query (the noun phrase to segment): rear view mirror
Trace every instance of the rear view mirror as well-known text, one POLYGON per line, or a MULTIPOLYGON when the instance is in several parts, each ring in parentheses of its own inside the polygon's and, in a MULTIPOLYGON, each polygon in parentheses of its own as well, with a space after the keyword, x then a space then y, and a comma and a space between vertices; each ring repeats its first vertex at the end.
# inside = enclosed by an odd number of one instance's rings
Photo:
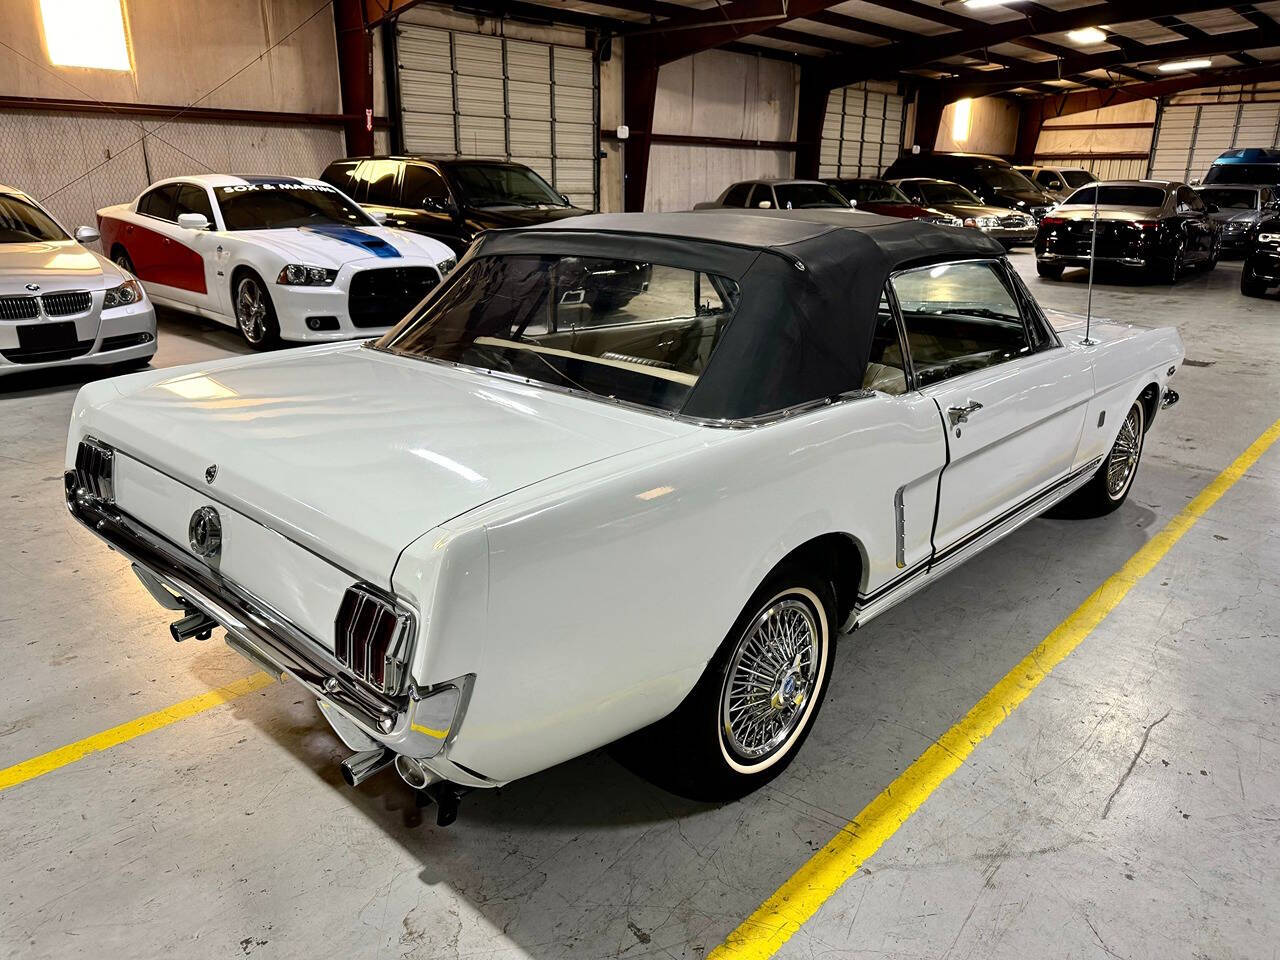
POLYGON ((98 230, 91 226, 80 226, 75 229, 74 234, 75 239, 80 243, 85 244, 96 242, 100 239, 100 234, 98 230))
POLYGON ((184 229, 198 231, 206 230, 210 227, 210 223, 208 219, 205 215, 198 213, 183 213, 178 215, 177 220, 178 226, 184 229))

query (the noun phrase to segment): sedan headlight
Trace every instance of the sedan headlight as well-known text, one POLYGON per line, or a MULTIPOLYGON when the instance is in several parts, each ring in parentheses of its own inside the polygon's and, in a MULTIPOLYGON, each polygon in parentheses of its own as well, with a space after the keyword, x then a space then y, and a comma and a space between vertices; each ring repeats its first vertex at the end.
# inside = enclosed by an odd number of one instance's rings
POLYGON ((304 286, 331 286, 335 281, 337 274, 337 270, 299 264, 288 264, 280 272, 277 278, 277 283, 285 285, 304 286))
POLYGON ((143 297, 142 287, 136 279, 130 279, 116 287, 107 290, 104 295, 103 308, 105 310, 122 307, 141 301, 143 297))
POLYGON ((452 257, 439 261, 436 266, 442 278, 457 266, 457 259, 452 257))
POLYGON ((1257 240, 1261 243, 1275 243, 1280 242, 1280 234, 1274 233, 1259 233, 1257 240))

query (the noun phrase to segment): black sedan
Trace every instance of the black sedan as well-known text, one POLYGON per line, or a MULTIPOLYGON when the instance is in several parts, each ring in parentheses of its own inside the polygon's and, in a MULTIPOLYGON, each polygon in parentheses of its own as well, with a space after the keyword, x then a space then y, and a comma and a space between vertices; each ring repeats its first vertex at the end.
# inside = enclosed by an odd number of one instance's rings
POLYGON ((1174 283, 1188 267, 1214 268, 1221 252, 1221 228, 1209 215, 1217 210, 1184 184, 1164 181, 1106 181, 1079 189, 1042 221, 1034 242, 1039 276, 1059 280, 1067 266, 1089 266, 1091 255, 1096 264, 1139 270, 1162 282, 1174 283), (1096 201, 1096 248, 1094 243, 1096 201))
POLYGON ((1247 253, 1243 265, 1241 277, 1241 291, 1245 296, 1262 297, 1270 287, 1280 285, 1280 216, 1273 216, 1259 223, 1251 248, 1247 253))

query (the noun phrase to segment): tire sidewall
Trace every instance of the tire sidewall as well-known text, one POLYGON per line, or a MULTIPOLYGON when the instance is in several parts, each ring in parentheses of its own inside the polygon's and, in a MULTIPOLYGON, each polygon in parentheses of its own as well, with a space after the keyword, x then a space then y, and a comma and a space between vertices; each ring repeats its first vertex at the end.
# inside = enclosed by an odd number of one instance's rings
POLYGON ((776 765, 785 763, 806 736, 825 692, 830 667, 832 642, 827 605, 812 589, 802 586, 791 586, 780 591, 764 602, 747 606, 749 613, 735 625, 736 634, 730 633, 731 643, 726 644, 728 654, 719 665, 715 715, 713 719, 716 741, 721 759, 729 770, 741 776, 750 777, 761 775, 776 765), (729 681, 729 669, 737 650, 760 615, 776 603, 789 598, 798 598, 810 609, 819 631, 818 668, 812 695, 806 702, 802 718, 790 735, 771 752, 756 762, 747 762, 736 756, 726 741, 721 710, 726 685, 729 681))

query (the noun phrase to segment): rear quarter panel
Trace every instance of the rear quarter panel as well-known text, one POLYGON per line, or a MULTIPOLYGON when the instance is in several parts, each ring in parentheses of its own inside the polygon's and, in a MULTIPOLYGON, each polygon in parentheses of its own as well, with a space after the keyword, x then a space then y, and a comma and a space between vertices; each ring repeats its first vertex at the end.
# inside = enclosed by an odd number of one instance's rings
MULTIPOLYGON (((863 591, 899 573, 895 563, 895 491, 905 484, 908 516, 932 516, 937 474, 945 461, 945 442, 935 406, 925 398, 875 395, 754 429, 734 430, 707 428, 540 483, 483 507, 426 535, 407 548, 394 576, 397 591, 413 591, 423 610, 416 678, 428 684, 471 672, 478 676, 468 711, 449 759, 502 781, 529 774, 619 738, 665 716, 687 695, 750 597, 775 565, 794 548, 819 535, 840 531, 855 538, 863 556, 863 591), (464 531, 484 528, 488 566, 480 568, 479 541, 464 531), (458 560, 441 561, 437 553, 460 537, 458 560)), ((913 524, 909 562, 927 554, 928 522, 913 524)))

